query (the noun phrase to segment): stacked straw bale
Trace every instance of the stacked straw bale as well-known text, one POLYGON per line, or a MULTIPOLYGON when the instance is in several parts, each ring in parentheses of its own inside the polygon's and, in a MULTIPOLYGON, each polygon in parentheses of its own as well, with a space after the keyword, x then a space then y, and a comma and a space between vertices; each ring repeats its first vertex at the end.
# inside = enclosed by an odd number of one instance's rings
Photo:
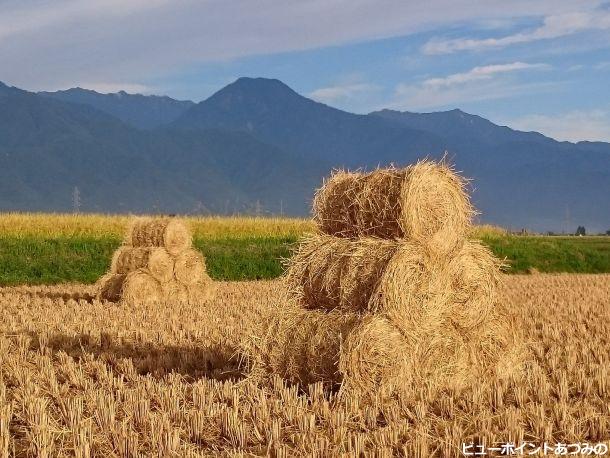
POLYGON ((183 222, 173 219, 138 218, 133 221, 128 230, 123 244, 114 254, 112 261, 110 272, 99 280, 99 299, 115 302, 136 303, 161 302, 194 303, 207 300, 213 295, 215 288, 206 271, 205 260, 201 253, 193 249, 191 233, 183 222))
POLYGON ((289 263, 284 279, 291 299, 290 305, 269 323, 267 333, 245 343, 255 373, 266 374, 275 373, 297 383, 326 382, 360 393, 373 395, 381 390, 392 393, 426 384, 431 388, 462 387, 475 379, 493 373, 507 377, 518 367, 522 355, 518 333, 511 331, 507 312, 495 297, 501 265, 487 247, 467 239, 474 211, 465 189, 467 183, 443 162, 422 161, 403 169, 379 169, 370 173, 336 172, 316 193, 313 210, 320 233, 305 237, 289 263), (503 364, 501 360, 508 353, 511 363, 503 364))

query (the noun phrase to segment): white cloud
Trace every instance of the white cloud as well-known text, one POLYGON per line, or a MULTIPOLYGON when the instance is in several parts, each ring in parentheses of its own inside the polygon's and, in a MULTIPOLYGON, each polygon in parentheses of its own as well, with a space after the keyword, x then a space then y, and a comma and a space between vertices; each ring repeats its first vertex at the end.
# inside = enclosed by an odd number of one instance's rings
POLYGON ((374 92, 380 90, 379 86, 367 83, 354 83, 350 84, 347 84, 331 86, 317 89, 308 94, 308 96, 320 102, 330 104, 338 102, 343 102, 351 100, 364 94, 374 92))
POLYGON ((16 9, 0 9, 2 16, 0 20, 0 40, 8 38, 29 32, 34 32, 40 29, 77 21, 84 21, 97 20, 111 16, 124 16, 135 13, 141 13, 154 8, 168 4, 171 0, 89 0, 85 1, 72 0, 68 1, 61 1, 46 5, 39 2, 34 2, 28 7, 24 8, 22 4, 16 9))
MULTIPOLYGON (((183 0, 177 3, 166 0, 35 0, 28 1, 0 0, 0 61, 2 65, 0 79, 22 87, 57 87, 69 81, 105 81, 111 83, 126 81, 146 82, 177 73, 185 67, 202 63, 255 55, 294 51, 411 34, 459 22, 492 19, 497 20, 565 13, 573 9, 573 0, 543 0, 535 2, 528 0, 492 0, 481 3, 470 0, 430 0, 424 4, 397 0, 312 0, 305 2, 297 0, 226 1, 220 0, 183 0)), ((582 0, 583 4, 595 6, 598 0, 582 0)))
POLYGON ((515 83, 507 80, 501 76, 507 73, 527 70, 548 68, 548 65, 539 63, 531 64, 520 62, 475 67, 466 72, 453 74, 447 76, 427 79, 418 84, 401 84, 396 87, 394 98, 389 107, 397 109, 419 110, 450 106, 465 102, 488 100, 510 97, 530 91, 542 92, 553 87, 553 83, 515 83))
POLYGON ((548 16, 544 20, 543 24, 539 27, 530 31, 517 33, 499 38, 473 39, 463 38, 444 40, 436 38, 429 41, 421 48, 425 54, 447 54, 460 51, 476 51, 501 48, 511 45, 561 37, 588 30, 601 30, 610 29, 610 10, 602 10, 579 12, 573 12, 548 16))
POLYGON ((433 89, 439 89, 460 84, 465 84, 477 81, 490 79, 499 74, 522 70, 548 68, 547 64, 531 64, 520 62, 513 62, 515 63, 489 65, 485 66, 477 66, 467 72, 454 74, 440 78, 433 78, 425 80, 422 84, 423 87, 433 89))
POLYGON ((595 141, 610 141, 610 111, 600 110, 582 111, 576 110, 556 115, 548 115, 536 114, 528 115, 506 121, 503 123, 515 129, 526 131, 536 131, 555 139, 563 141, 573 141, 573 142, 586 140, 595 141))

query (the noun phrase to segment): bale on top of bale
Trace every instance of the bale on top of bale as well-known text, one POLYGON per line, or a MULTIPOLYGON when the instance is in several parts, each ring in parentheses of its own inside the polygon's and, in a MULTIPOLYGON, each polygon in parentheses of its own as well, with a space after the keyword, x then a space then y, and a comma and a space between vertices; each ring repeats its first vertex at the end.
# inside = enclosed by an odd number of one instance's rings
POLYGON ((287 309, 271 316, 265 333, 243 347, 260 372, 277 374, 295 382, 308 383, 320 381, 341 384, 342 389, 369 395, 380 392, 389 393, 425 385, 435 390, 464 386, 491 372, 508 374, 523 361, 524 354, 516 333, 510 327, 506 312, 495 299, 500 264, 488 248, 467 238, 474 212, 465 189, 466 181, 443 162, 422 161, 403 169, 380 169, 369 173, 337 172, 317 191, 314 202, 314 218, 321 233, 304 237, 294 255, 288 262, 284 280, 290 298, 287 309), (502 363, 503 357, 510 353, 512 369, 502 363))
POLYGON ((210 299, 214 293, 215 289, 213 282, 207 274, 203 254, 191 249, 192 243, 191 234, 187 226, 180 220, 172 219, 136 218, 129 226, 122 246, 114 254, 110 272, 100 280, 99 298, 114 302, 156 302, 160 301, 192 304, 210 299))
POLYGON ((451 167, 444 162, 437 163, 425 160, 405 168, 394 168, 378 169, 368 173, 339 171, 334 173, 315 194, 313 205, 314 219, 321 231, 327 234, 347 238, 371 237, 425 241, 445 253, 452 251, 465 236, 470 226, 472 217, 475 213, 465 190, 467 182, 453 171, 451 167))

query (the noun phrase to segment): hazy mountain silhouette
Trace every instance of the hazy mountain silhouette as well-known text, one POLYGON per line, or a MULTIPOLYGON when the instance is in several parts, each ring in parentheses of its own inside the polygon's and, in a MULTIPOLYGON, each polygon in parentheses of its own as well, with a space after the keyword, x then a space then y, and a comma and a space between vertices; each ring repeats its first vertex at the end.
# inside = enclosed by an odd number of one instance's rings
POLYGON ((515 228, 525 227, 537 230, 572 230, 583 224, 589 232, 607 230, 610 223, 610 144, 602 142, 559 142, 535 132, 520 132, 458 110, 434 113, 415 113, 384 110, 364 115, 348 113, 303 97, 280 81, 260 78, 241 78, 196 105, 153 96, 82 95, 82 89, 50 94, 34 94, 0 85, 0 209, 69 210, 71 191, 79 186, 84 211, 251 212, 258 208, 267 212, 306 215, 314 189, 333 167, 370 168, 391 163, 406 164, 426 156, 439 158, 446 152, 458 169, 473 180, 475 203, 482 212, 481 220, 515 228), (145 112, 153 107, 172 107, 150 119, 145 112), (80 96, 66 102, 66 94, 80 96), (572 220, 565 222, 567 209, 572 220), (130 101, 126 110, 123 99, 130 101))
POLYGON ((176 119, 195 103, 191 101, 178 101, 166 96, 146 96, 138 94, 129 94, 123 91, 109 94, 102 94, 95 91, 79 88, 74 88, 63 91, 49 92, 42 92, 38 94, 64 101, 88 105, 106 113, 110 114, 135 127, 149 129, 170 123, 176 119))
POLYGON ((315 185, 329 165, 312 164, 291 156, 244 133, 209 130, 177 134, 170 130, 143 131, 128 125, 116 118, 86 105, 64 102, 24 91, 3 87, 0 91, 0 210, 71 211, 74 186, 79 188, 83 211, 114 212, 225 213, 262 211, 279 213, 282 208, 288 213, 303 214, 309 209, 305 196, 315 185))

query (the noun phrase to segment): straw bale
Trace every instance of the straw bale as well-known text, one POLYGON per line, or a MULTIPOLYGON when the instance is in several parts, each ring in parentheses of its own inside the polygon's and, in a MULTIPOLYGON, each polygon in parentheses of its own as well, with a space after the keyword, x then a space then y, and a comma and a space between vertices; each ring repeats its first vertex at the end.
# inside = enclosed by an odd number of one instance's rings
POLYGON ((98 282, 98 298, 101 300, 105 300, 111 302, 119 302, 122 294, 123 285, 126 275, 109 273, 103 276, 98 282))
POLYGON ((163 218, 137 218, 131 223, 126 236, 125 244, 137 247, 163 247, 172 255, 176 255, 190 248, 192 244, 192 237, 190 231, 184 222, 177 219, 163 218))
POLYGON ((306 237, 293 257, 289 261, 285 278, 287 287, 305 308, 333 309, 337 308, 352 311, 366 311, 372 293, 376 290, 384 269, 399 246, 398 242, 369 238, 353 240, 320 234, 306 237))
POLYGON ((179 254, 176 258, 174 269, 175 278, 183 285, 194 285, 203 281, 209 281, 209 278, 206 272, 205 260, 203 255, 198 250, 190 249, 179 254))
POLYGON ((151 247, 139 247, 121 246, 114 254, 111 267, 111 272, 125 275, 139 269, 146 269, 154 277, 162 283, 167 283, 173 278, 174 272, 174 260, 165 248, 151 247))
POLYGON ((160 302, 163 298, 162 285, 147 271, 143 269, 139 269, 128 274, 125 278, 122 289, 122 301, 129 303, 149 303, 160 302))
POLYGON ((343 340, 360 319, 357 315, 335 311, 328 312, 302 309, 295 306, 288 306, 284 308, 279 308, 275 314, 271 315, 269 323, 265 326, 261 335, 251 336, 242 342, 242 352, 249 360, 251 373, 267 375, 276 374, 294 383, 306 384, 318 382, 322 382, 330 386, 338 386, 342 378, 338 368, 340 353, 343 340))
POLYGON ((496 293, 499 280, 501 263, 486 246, 477 241, 466 241, 460 250, 449 262, 447 268, 447 274, 450 279, 452 288, 452 303, 453 309, 451 313, 454 323, 460 327, 468 329, 475 328, 488 321, 496 300, 496 293))
POLYGON ((425 160, 405 168, 385 168, 366 173, 339 171, 334 173, 315 194, 313 206, 314 219, 322 232, 341 237, 376 237, 388 239, 402 238, 428 243, 440 252, 449 253, 457 247, 469 229, 474 212, 466 192, 466 180, 459 176, 445 163, 425 160))
POLYGON ((351 390, 365 394, 370 394, 382 386, 386 392, 392 392, 404 385, 410 375, 406 370, 410 350, 405 339, 396 327, 387 320, 378 316, 370 315, 358 322, 347 336, 341 349, 339 361, 339 371, 343 378, 344 385, 351 390))

